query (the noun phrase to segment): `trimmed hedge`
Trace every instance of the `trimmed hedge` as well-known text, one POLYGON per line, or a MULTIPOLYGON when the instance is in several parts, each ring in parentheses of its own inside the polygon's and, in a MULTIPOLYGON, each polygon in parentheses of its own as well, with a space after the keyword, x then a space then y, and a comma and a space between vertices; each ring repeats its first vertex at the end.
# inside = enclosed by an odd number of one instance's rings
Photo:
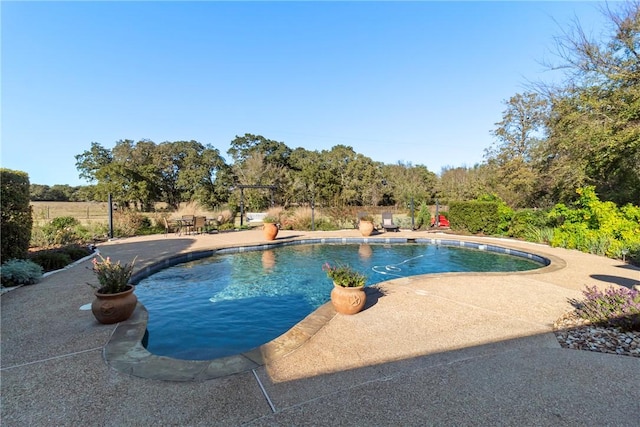
POLYGON ((500 202, 489 202, 470 201, 466 202, 454 202, 449 204, 448 218, 450 222, 452 230, 474 234, 480 234, 493 235, 498 234, 501 221, 500 206, 500 202))
POLYGON ((28 173, 1 168, 0 173, 0 233, 1 237, 0 256, 0 263, 10 259, 26 259, 28 251, 33 223, 32 209, 29 203, 29 193, 30 185, 28 173))

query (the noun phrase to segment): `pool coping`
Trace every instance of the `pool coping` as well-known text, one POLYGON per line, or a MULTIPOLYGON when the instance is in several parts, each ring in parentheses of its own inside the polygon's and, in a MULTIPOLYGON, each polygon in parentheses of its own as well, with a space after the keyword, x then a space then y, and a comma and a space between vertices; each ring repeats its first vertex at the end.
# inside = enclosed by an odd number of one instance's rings
MULTIPOLYGON (((287 331, 273 340, 247 352, 211 360, 186 360, 154 355, 143 346, 149 314, 143 304, 139 303, 131 317, 117 325, 104 348, 103 355, 107 364, 117 370, 140 378, 171 381, 203 381, 227 376, 253 370, 293 352, 317 333, 337 314, 329 301, 314 311, 287 331)), ((536 253, 508 247, 508 242, 499 245, 469 240, 435 238, 379 237, 358 238, 350 237, 331 237, 329 238, 292 238, 258 244, 225 246, 214 249, 200 250, 177 254, 160 260, 136 272, 131 279, 134 284, 156 272, 174 265, 207 257, 217 254, 257 251, 292 245, 313 244, 382 244, 405 243, 430 244, 453 247, 483 250, 531 259, 544 265, 539 269, 511 272, 466 272, 434 273, 412 276, 412 278, 431 277, 446 275, 507 275, 522 274, 526 275, 546 273, 564 268, 567 264, 564 260, 549 254, 541 255, 536 253)), ((385 281, 367 288, 374 290, 385 281)))

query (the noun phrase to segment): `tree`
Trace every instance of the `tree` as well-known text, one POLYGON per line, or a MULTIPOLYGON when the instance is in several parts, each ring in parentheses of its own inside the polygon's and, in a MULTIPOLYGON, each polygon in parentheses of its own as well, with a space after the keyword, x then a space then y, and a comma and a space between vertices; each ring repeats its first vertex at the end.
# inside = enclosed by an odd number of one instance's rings
POLYGON ((496 128, 492 133, 496 138, 496 143, 490 148, 485 151, 485 156, 494 174, 495 191, 511 206, 516 207, 536 206, 537 164, 536 155, 544 135, 544 127, 548 114, 548 105, 544 98, 533 92, 521 94, 516 94, 505 103, 507 107, 503 112, 503 120, 495 124, 496 128))
POLYGON ((263 154, 265 163, 274 164, 283 167, 289 167, 289 162, 288 160, 292 150, 282 142, 267 139, 260 135, 255 135, 246 133, 243 137, 238 136, 230 143, 231 148, 226 152, 232 156, 234 164, 242 163, 248 159, 253 154, 257 152, 263 154))
POLYGON ((488 185, 491 168, 484 163, 483 165, 476 165, 472 168, 464 167, 446 167, 442 169, 439 181, 438 193, 440 198, 444 201, 465 201, 474 200, 484 193, 489 192, 489 185, 488 185))
POLYGON ((93 142, 91 149, 76 157, 76 165, 82 177, 96 182, 95 193, 101 200, 105 200, 108 194, 112 194, 115 201, 124 206, 134 205, 145 210, 151 209, 153 203, 161 201, 176 209, 182 201, 197 200, 206 205, 214 205, 226 200, 230 183, 228 167, 216 148, 193 141, 164 142, 158 146, 153 141, 143 140, 136 143, 131 140, 122 140, 117 142, 114 148, 110 151, 93 142))
POLYGON ((415 205, 424 202, 428 204, 432 203, 436 194, 437 184, 437 176, 424 165, 413 165, 410 163, 398 162, 397 164, 385 165, 382 166, 383 184, 383 188, 385 192, 385 198, 387 203, 404 207, 408 206, 413 198, 415 205))
POLYGON ((566 80, 561 87, 545 87, 552 108, 547 125, 549 136, 543 145, 544 165, 541 171, 551 191, 560 201, 568 201, 575 198, 574 189, 593 184, 601 198, 621 204, 640 202, 640 2, 628 2, 620 5, 617 13, 607 9, 603 11, 610 21, 608 40, 591 40, 578 23, 557 39, 557 56, 561 59, 558 65, 549 64, 550 68, 566 70, 566 80))

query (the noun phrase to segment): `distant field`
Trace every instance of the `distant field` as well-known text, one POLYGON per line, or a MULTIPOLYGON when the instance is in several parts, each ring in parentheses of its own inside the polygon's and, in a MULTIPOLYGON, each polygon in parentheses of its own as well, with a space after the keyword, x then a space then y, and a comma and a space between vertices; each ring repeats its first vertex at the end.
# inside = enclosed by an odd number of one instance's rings
POLYGON ((91 223, 102 222, 106 223, 108 220, 108 203, 104 202, 29 202, 33 209, 33 213, 34 223, 42 224, 54 218, 59 217, 70 216, 76 218, 82 223, 91 223))

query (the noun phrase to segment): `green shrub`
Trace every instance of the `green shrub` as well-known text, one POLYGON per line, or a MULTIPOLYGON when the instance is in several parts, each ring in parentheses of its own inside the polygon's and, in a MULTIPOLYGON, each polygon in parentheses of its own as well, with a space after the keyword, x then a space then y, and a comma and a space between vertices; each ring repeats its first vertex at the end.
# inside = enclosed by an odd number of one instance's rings
POLYGON ((43 268, 45 272, 54 271, 63 268, 72 263, 72 259, 69 254, 63 252, 59 250, 47 250, 45 251, 40 251, 30 256, 30 260, 35 263, 39 265, 43 268))
POLYGON ((30 185, 28 175, 24 172, 1 168, 0 174, 0 261, 14 258, 21 259, 26 258, 30 240, 33 222, 32 209, 29 203, 29 191, 30 185))
POLYGON ((317 218, 319 219, 315 219, 315 229, 319 231, 330 231, 337 230, 337 227, 329 220, 325 218, 317 218))
POLYGON ((160 234, 165 232, 164 225, 158 223, 154 224, 150 218, 146 216, 142 216, 142 218, 140 222, 139 227, 136 231, 136 235, 147 235, 160 234))
POLYGON ((0 283, 5 287, 9 287, 21 285, 28 285, 36 283, 42 276, 43 270, 41 266, 29 260, 23 260, 13 259, 6 262, 0 266, 0 283))
POLYGON ((510 219, 510 209, 504 207, 502 202, 471 201, 465 202, 454 202, 449 205, 449 219, 451 224, 451 228, 457 231, 467 232, 473 234, 479 234, 494 235, 504 233, 508 228, 507 224, 510 219))
POLYGON ((425 229, 431 227, 431 213, 428 205, 423 202, 418 210, 414 219, 414 225, 416 229, 425 229))
POLYGON ((527 227, 520 237, 530 242, 539 243, 549 244, 553 238, 554 233, 554 229, 549 227, 542 227, 542 228, 531 225, 532 226, 527 227))
POLYGON ((47 224, 41 228, 42 235, 38 237, 41 237, 44 244, 41 246, 60 245, 70 244, 78 242, 80 239, 76 230, 80 227, 79 221, 73 217, 68 216, 66 217, 57 217, 53 219, 47 224))
POLYGON ((38 264, 43 268, 45 272, 57 270, 65 267, 73 262, 83 258, 93 253, 93 250, 89 247, 76 244, 73 244, 58 248, 42 249, 36 252, 32 252, 29 256, 30 260, 38 264))
POLYGON ((59 250, 69 255, 73 262, 74 261, 81 259, 93 253, 93 249, 88 246, 75 244, 71 244, 73 245, 68 245, 61 248, 59 250))
POLYGON ((550 224, 548 217, 548 210, 528 209, 522 209, 513 213, 507 234, 511 237, 527 239, 527 235, 531 233, 532 229, 541 229, 548 228, 550 224))
POLYGON ((149 219, 135 211, 122 209, 113 214, 113 221, 114 235, 118 237, 131 237, 139 234, 140 230, 144 228, 149 219))
POLYGON ((603 202, 599 200, 595 193, 594 187, 587 187, 576 190, 580 196, 573 209, 563 204, 556 205, 549 213, 549 217, 556 225, 553 238, 550 242, 552 246, 563 247, 615 258, 623 258, 628 254, 630 260, 636 262, 640 251, 640 208, 630 205, 619 208, 612 202, 603 202))
POLYGON ((218 230, 221 231, 226 231, 233 230, 235 229, 235 225, 233 223, 229 222, 228 223, 224 223, 219 225, 218 230))
POLYGON ((76 226, 81 223, 75 218, 70 216, 64 217, 57 217, 51 220, 50 225, 53 229, 57 230, 61 230, 67 228, 71 228, 76 226))

